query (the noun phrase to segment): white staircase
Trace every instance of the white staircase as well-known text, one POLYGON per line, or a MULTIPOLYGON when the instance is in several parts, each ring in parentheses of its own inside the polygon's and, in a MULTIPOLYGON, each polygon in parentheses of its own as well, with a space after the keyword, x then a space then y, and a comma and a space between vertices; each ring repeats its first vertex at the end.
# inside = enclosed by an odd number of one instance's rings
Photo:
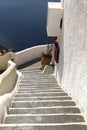
POLYGON ((23 73, 24 77, 20 84, 19 88, 15 95, 15 96, 12 101, 11 106, 5 119, 3 124, 0 125, 0 130, 87 130, 87 125, 86 125, 83 117, 78 107, 79 106, 76 106, 74 101, 71 98, 58 84, 53 75, 49 74, 42 74, 41 70, 37 68, 31 68, 33 69, 26 68, 24 69, 22 69, 21 72, 23 73))

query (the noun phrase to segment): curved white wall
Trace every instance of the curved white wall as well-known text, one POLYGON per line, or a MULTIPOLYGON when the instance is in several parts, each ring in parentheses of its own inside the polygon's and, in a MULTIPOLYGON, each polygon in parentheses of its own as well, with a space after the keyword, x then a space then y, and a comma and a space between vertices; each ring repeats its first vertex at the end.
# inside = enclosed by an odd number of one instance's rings
POLYGON ((5 116, 7 113, 7 111, 11 103, 11 101, 15 93, 17 88, 18 88, 18 85, 21 79, 21 75, 22 76, 19 72, 16 71, 16 66, 12 61, 8 61, 8 68, 4 73, 0 75, 0 123, 3 123, 3 120, 5 116), (18 80, 17 78, 18 76, 18 80))
POLYGON ((20 85, 18 85, 20 81, 22 76, 21 73, 17 72, 18 76, 18 79, 15 86, 14 90, 8 93, 4 94, 1 96, 0 97, 0 123, 3 123, 5 115, 7 114, 7 111, 11 104, 11 101, 14 95, 15 95, 16 89, 18 89, 18 86, 20 85))
POLYGON ((15 53, 13 53, 11 54, 12 58, 13 60, 14 58, 14 63, 15 61, 16 65, 20 65, 35 59, 41 57, 41 55, 42 53, 47 51, 47 45, 43 45, 41 46, 37 46, 29 48, 19 52, 15 53))
POLYGON ((6 93, 11 92, 14 88, 15 82, 16 84, 17 77, 16 66, 12 61, 8 61, 8 66, 9 66, 0 76, 0 95, 2 95, 6 93))

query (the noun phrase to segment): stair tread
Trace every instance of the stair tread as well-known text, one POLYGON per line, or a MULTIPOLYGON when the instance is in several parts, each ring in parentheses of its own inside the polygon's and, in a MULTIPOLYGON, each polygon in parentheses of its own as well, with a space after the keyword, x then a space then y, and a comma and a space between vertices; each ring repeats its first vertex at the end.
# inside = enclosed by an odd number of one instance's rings
POLYGON ((71 97, 63 96, 65 97, 57 97, 53 96, 55 97, 16 97, 12 100, 15 101, 30 101, 43 100, 72 100, 71 97))
POLYGON ((55 114, 45 114, 47 115, 42 114, 44 115, 40 114, 41 115, 35 114, 36 115, 32 114, 28 115, 30 114, 26 115, 27 114, 22 115, 24 114, 20 115, 11 115, 7 116, 4 123, 8 124, 23 123, 65 123, 80 122, 84 122, 84 118, 80 115, 74 115, 76 114, 72 115, 71 114, 69 115, 65 114, 63 115, 57 114, 59 115, 55 114))
POLYGON ((65 92, 62 90, 40 90, 42 91, 39 90, 35 91, 34 89, 33 91, 31 90, 32 91, 28 90, 23 91, 25 90, 20 90, 15 93, 42 93, 42 92, 46 93, 49 92, 47 93, 53 92, 57 92, 55 91, 60 92, 65 92))
POLYGON ((15 97, 25 97, 23 96, 28 97, 35 96, 39 97, 37 96, 67 96, 67 93, 59 93, 55 92, 57 93, 31 93, 25 94, 27 93, 23 93, 17 94, 19 93, 15 94, 15 97))
POLYGON ((75 103, 72 101, 61 101, 63 102, 54 101, 48 102, 50 101, 30 101, 32 102, 24 101, 15 101, 13 102, 12 100, 12 107, 28 107, 32 108, 37 107, 50 106, 75 106, 75 103))
POLYGON ((34 108, 36 109, 30 108, 31 109, 27 108, 9 108, 9 114, 30 114, 28 113, 35 114, 42 114, 40 113, 45 114, 48 113, 46 114, 55 113, 80 113, 80 110, 79 109, 75 107, 71 107, 63 108, 64 107, 58 108, 59 107, 55 108, 56 107, 52 108, 34 108))
POLYGON ((87 125, 83 124, 78 124, 74 123, 76 124, 49 124, 51 125, 47 124, 7 124, 9 125, 5 124, 0 126, 0 130, 3 130, 1 129, 6 130, 49 130, 47 129, 54 130, 87 130, 87 125))

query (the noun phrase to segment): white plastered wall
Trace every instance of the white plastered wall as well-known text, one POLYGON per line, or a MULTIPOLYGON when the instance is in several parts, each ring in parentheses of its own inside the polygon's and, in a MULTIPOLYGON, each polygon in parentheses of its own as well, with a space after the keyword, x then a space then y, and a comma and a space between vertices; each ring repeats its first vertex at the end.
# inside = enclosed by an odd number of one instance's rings
POLYGON ((48 7, 47 20, 47 35, 50 36, 57 36, 57 34, 60 38, 60 30, 61 32, 60 26, 60 22, 62 18, 63 10, 62 4, 59 2, 48 2, 48 7))
POLYGON ((17 75, 16 70, 16 66, 13 62, 9 61, 8 62, 8 68, 1 74, 0 75, 0 95, 2 95, 6 93, 11 92, 14 88, 15 82, 16 84, 17 75))
POLYGON ((60 50, 59 67, 59 77, 61 85, 67 90, 69 94, 71 94, 73 98, 77 101, 77 104, 79 104, 81 108, 84 113, 86 120, 87 118, 87 0, 78 0, 80 1, 74 0, 64 0, 64 16, 63 20, 64 26, 64 34, 63 32, 64 37, 62 37, 61 41, 60 50), (63 38, 64 40, 64 41, 62 40, 63 38))
POLYGON ((15 62, 17 66, 28 62, 37 58, 41 57, 42 53, 47 51, 47 45, 43 45, 41 46, 35 46, 24 50, 16 53, 12 53, 11 56, 13 60, 14 58, 14 62, 15 62))
POLYGON ((18 84, 20 81, 22 76, 21 73, 20 73, 16 70, 16 66, 12 61, 8 61, 8 69, 6 69, 6 71, 2 74, 0 76, 0 123, 3 123, 3 120, 5 116, 7 113, 7 111, 11 103, 11 101, 15 93, 17 88, 18 88, 18 84), (18 76, 18 81, 17 79, 18 76))

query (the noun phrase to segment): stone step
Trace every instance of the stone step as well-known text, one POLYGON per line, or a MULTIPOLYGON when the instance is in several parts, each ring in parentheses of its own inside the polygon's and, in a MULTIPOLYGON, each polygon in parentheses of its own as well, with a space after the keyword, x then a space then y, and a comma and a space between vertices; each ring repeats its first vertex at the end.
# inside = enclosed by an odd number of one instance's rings
POLYGON ((65 91, 63 89, 59 88, 54 88, 42 89, 38 89, 26 88, 19 88, 18 91, 34 91, 41 92, 54 91, 65 91))
POLYGON ((44 76, 42 72, 43 71, 28 71, 30 70, 26 71, 22 72, 22 73, 30 76, 31 74, 31 76, 36 75, 37 72, 38 76, 41 75, 43 75, 43 77, 47 76, 48 78, 48 75, 52 77, 54 75, 51 75, 44 73, 44 76))
POLYGON ((47 83, 48 84, 42 83, 34 83, 36 82, 30 83, 25 83, 27 82, 23 83, 20 83, 19 86, 33 86, 31 87, 35 86, 39 87, 37 86, 42 87, 58 87, 58 85, 57 84, 47 83))
POLYGON ((14 108, 18 107, 19 108, 23 107, 30 108, 39 107, 52 106, 75 106, 75 102, 67 100, 68 101, 63 100, 65 101, 62 100, 62 101, 53 100, 55 101, 51 100, 46 101, 48 100, 42 100, 40 101, 12 101, 12 107, 16 107, 14 108))
MULTIPOLYGON (((39 73, 33 72, 35 73, 23 73, 21 74, 25 75, 25 79, 27 77, 34 77, 35 79, 41 77, 46 78, 50 79, 48 78, 53 78, 55 76, 51 74, 50 75, 48 74, 44 74, 41 72, 37 72, 39 73)), ((56 80, 55 77, 54 79, 56 80)))
POLYGON ((57 86, 59 85, 48 85, 50 84, 46 85, 34 84, 20 84, 19 87, 22 88, 38 88, 36 89, 40 88, 38 89, 42 88, 40 89, 44 88, 47 89, 50 88, 48 89, 53 88, 62 88, 57 86))
POLYGON ((80 113, 80 110, 76 107, 72 107, 74 106, 70 107, 50 107, 36 108, 9 108, 8 114, 30 114, 28 113, 33 114, 44 114, 57 113, 80 113))
MULTIPOLYGON (((43 92, 40 91, 38 92, 36 91, 31 91, 33 92, 29 92, 27 93, 31 95, 32 93, 37 94, 41 94, 39 95, 43 94, 41 95, 45 94, 50 95, 51 94, 55 94, 56 97, 56 94, 60 94, 58 95, 63 94, 64 96, 69 95, 67 93, 63 92, 56 91, 52 92, 54 91, 50 92, 52 91, 45 92, 41 91, 43 92)), ((17 91, 16 94, 19 94, 17 91)), ((20 94, 22 94, 21 92, 20 94)))
MULTIPOLYGON (((43 80, 37 79, 32 79, 34 80, 28 79, 24 80, 23 78, 22 82, 27 82, 28 83, 32 82, 33 84, 33 82, 40 83, 44 84, 45 83, 46 85, 49 81, 50 85, 51 83, 54 84, 58 84, 56 83, 58 82, 47 79, 45 80, 44 78, 43 80), (39 80, 41 81, 38 81, 39 80)), ((40 76, 40 78, 41 78, 41 77, 40 76)))
POLYGON ((62 88, 56 84, 52 85, 54 84, 41 84, 43 85, 39 84, 32 84, 34 83, 30 84, 22 84, 20 83, 19 85, 20 87, 25 86, 23 87, 30 86, 28 87, 32 86, 33 88, 33 86, 42 87, 53 87, 62 88))
POLYGON ((23 77, 23 81, 24 80, 30 79, 28 80, 32 79, 30 80, 37 80, 38 79, 40 81, 46 80, 49 81, 47 80, 52 81, 58 82, 57 81, 54 77, 55 76, 47 76, 49 77, 42 75, 36 75, 38 74, 31 76, 33 75, 26 75, 23 77))
POLYGON ((26 123, 22 124, 4 124, 0 125, 0 130, 87 130, 87 125, 83 123, 82 124, 80 123, 70 123, 64 124, 66 123, 60 124, 62 123, 58 124, 59 123, 55 124, 35 124, 26 123))
POLYGON ((22 70, 20 71, 24 74, 29 74, 29 72, 32 76, 34 73, 38 73, 41 74, 41 71, 39 70, 31 70, 27 69, 29 70, 22 70))
POLYGON ((37 77, 39 78, 29 77, 25 77, 21 80, 26 81, 32 82, 30 81, 34 82, 33 81, 43 82, 47 81, 45 82, 50 82, 57 83, 57 81, 52 78, 48 79, 50 78, 37 77))
POLYGON ((34 80, 39 81, 37 80, 42 81, 51 81, 55 82, 53 81, 57 82, 56 78, 55 80, 54 77, 48 77, 38 76, 40 77, 36 76, 37 77, 31 76, 26 76, 26 74, 23 78, 23 80, 27 80, 32 81, 34 80))
POLYGON ((41 72, 43 71, 39 69, 37 70, 22 70, 24 71, 21 70, 22 73, 30 73, 31 75, 35 73, 35 72, 38 73, 43 74, 41 72))
POLYGON ((32 72, 30 71, 35 72, 43 72, 39 69, 41 68, 31 68, 33 69, 25 68, 27 69, 22 69, 19 71, 24 72, 32 72))
POLYGON ((37 78, 39 76, 40 77, 40 76, 43 76, 43 77, 55 77, 52 75, 44 73, 43 75, 42 71, 40 71, 40 72, 38 71, 38 72, 34 72, 34 71, 30 72, 28 71, 28 72, 22 72, 23 75, 27 75, 27 76, 34 76, 34 75, 37 75, 37 78), (37 74, 38 74, 38 75, 37 74))
POLYGON ((50 81, 57 82, 57 80, 52 77, 48 78, 50 77, 46 78, 48 77, 43 77, 43 75, 41 76, 42 75, 34 77, 30 75, 31 76, 24 76, 23 79, 25 81, 32 81, 36 80, 39 82, 43 82, 45 80, 46 81, 50 81), (37 80, 37 79, 38 79, 39 80, 37 80))
MULTIPOLYGON (((43 70, 36 70, 38 71, 34 70, 30 71, 31 70, 27 70, 25 71, 20 71, 24 74, 26 74, 30 73, 30 75, 34 75, 34 73, 39 73, 37 74, 41 75, 43 74, 42 71, 43 70)), ((49 76, 46 74, 44 74, 44 77, 46 75, 49 76)), ((53 75, 52 74, 52 76, 53 76, 53 75)))
POLYGON ((58 90, 60 91, 56 90, 47 90, 49 91, 45 90, 44 92, 44 90, 42 91, 37 90, 39 91, 33 91, 35 90, 31 91, 30 90, 24 91, 19 90, 15 92, 18 94, 22 93, 20 94, 24 93, 28 94, 33 93, 52 93, 50 92, 56 93, 54 92, 64 93, 64 91, 62 90, 58 90))
POLYGON ((15 114, 11 115, 7 115, 6 119, 5 117, 5 122, 3 123, 7 124, 11 124, 26 123, 65 123, 80 122, 84 122, 84 119, 81 115, 77 114, 68 114, 62 113, 64 114, 17 114, 13 115, 15 114))
POLYGON ((46 97, 14 97, 13 100, 16 101, 23 101, 21 100, 25 101, 29 101, 42 100, 72 100, 71 97, 67 96, 61 96, 63 97, 59 96, 48 96, 46 97))
POLYGON ((57 82, 52 82, 54 83, 47 81, 48 82, 43 81, 45 82, 37 82, 38 79, 34 80, 33 82, 29 81, 31 82, 25 82, 23 81, 19 83, 23 85, 24 84, 30 84, 30 83, 34 84, 38 84, 47 85, 45 86, 49 85, 54 86, 52 85, 56 86, 54 85, 59 86, 57 82))
POLYGON ((35 74, 37 75, 33 74, 35 75, 28 74, 30 75, 24 75, 23 73, 23 78, 21 79, 25 80, 34 81, 32 80, 42 81, 46 80, 47 81, 53 81, 57 82, 57 80, 52 76, 47 76, 49 77, 42 75, 35 74))
POLYGON ((27 82, 31 82, 35 81, 44 83, 44 80, 46 82, 50 82, 57 83, 57 80, 52 79, 54 78, 50 79, 41 77, 43 78, 40 77, 36 78, 29 78, 27 77, 22 79, 24 80, 22 81, 27 82))
POLYGON ((48 93, 45 92, 43 93, 18 93, 20 94, 16 93, 15 96, 16 97, 24 97, 37 96, 37 97, 40 96, 67 96, 69 94, 62 92, 46 92, 48 93))
POLYGON ((55 84, 53 83, 48 83, 50 82, 46 83, 45 82, 43 83, 38 83, 36 82, 35 84, 35 81, 31 83, 29 82, 30 83, 24 82, 25 83, 21 82, 20 83, 19 85, 21 86, 22 84, 22 86, 25 85, 31 85, 29 84, 33 85, 31 84, 40 85, 38 84, 45 86, 58 86, 56 87, 60 86, 56 83, 55 84))
POLYGON ((20 88, 18 89, 28 89, 35 90, 33 89, 38 90, 43 90, 56 89, 62 89, 60 87, 56 86, 41 86, 37 85, 39 86, 35 85, 29 85, 31 86, 27 85, 22 85, 18 87, 20 88))
POLYGON ((25 92, 23 93, 28 92, 64 92, 64 90, 60 89, 51 89, 39 90, 33 90, 33 91, 29 89, 18 89, 17 93, 18 91, 18 93, 21 92, 25 92))
POLYGON ((21 83, 26 83, 24 82, 29 83, 34 83, 32 82, 40 83, 44 84, 45 82, 45 84, 49 82, 50 84, 53 83, 51 84, 55 83, 54 84, 58 82, 54 81, 50 80, 52 81, 49 80, 43 80, 45 79, 38 81, 40 79, 32 79, 34 80, 29 79, 25 80, 23 79, 21 83))
POLYGON ((41 79, 39 78, 44 79, 50 79, 48 80, 52 79, 57 80, 53 77, 55 76, 50 75, 46 75, 38 73, 34 74, 36 73, 32 74, 27 74, 21 73, 25 76, 23 77, 26 78, 37 79, 41 79))

